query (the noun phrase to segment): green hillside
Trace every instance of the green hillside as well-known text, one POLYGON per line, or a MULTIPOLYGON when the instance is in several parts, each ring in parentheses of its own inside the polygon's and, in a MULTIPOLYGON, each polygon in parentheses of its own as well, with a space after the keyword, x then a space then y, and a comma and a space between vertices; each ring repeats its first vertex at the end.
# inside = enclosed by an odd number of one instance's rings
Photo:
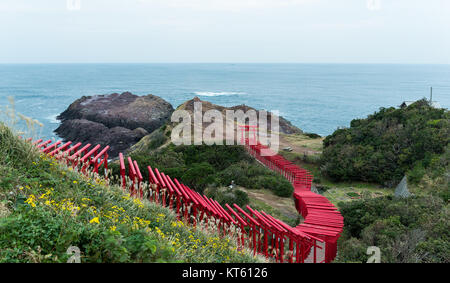
POLYGON ((323 172, 337 180, 360 180, 392 185, 397 183, 406 172, 409 182, 408 188, 414 195, 405 199, 390 195, 374 198, 367 198, 339 203, 339 209, 344 218, 344 232, 338 243, 339 250, 337 262, 365 262, 368 257, 365 250, 372 245, 381 249, 381 262, 403 262, 408 263, 437 262, 450 262, 450 213, 449 204, 450 188, 449 184, 450 160, 450 126, 448 110, 431 108, 426 100, 421 100, 408 107, 400 109, 383 109, 365 119, 351 121, 351 128, 339 130, 325 139, 325 148, 322 160, 323 172))
POLYGON ((420 100, 408 107, 400 108, 384 108, 365 119, 352 120, 350 128, 338 130, 324 140, 324 148, 321 163, 322 172, 336 181, 343 181, 356 180, 376 183, 389 186, 396 185, 404 175, 408 174, 410 181, 417 182, 421 179, 429 167, 438 167, 439 156, 443 154, 450 139, 450 114, 447 110, 432 108, 426 100, 420 100))
POLYGON ((259 262, 261 258, 254 258, 246 251, 238 251, 233 241, 226 237, 221 239, 211 230, 194 229, 177 220, 175 215, 170 210, 146 201, 131 198, 116 186, 107 184, 105 180, 93 175, 85 176, 73 171, 55 160, 40 154, 29 144, 17 138, 7 127, 0 123, 0 262, 66 262, 71 255, 66 253, 69 247, 74 246, 81 250, 81 262, 259 262))

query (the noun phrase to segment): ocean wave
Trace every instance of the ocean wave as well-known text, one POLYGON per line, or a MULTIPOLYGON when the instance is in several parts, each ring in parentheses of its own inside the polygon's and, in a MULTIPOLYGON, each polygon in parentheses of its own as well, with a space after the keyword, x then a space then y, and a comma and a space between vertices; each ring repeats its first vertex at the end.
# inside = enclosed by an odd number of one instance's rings
POLYGON ((195 95, 202 96, 212 97, 219 96, 227 96, 236 95, 240 95, 247 94, 244 92, 212 92, 204 91, 200 92, 194 92, 195 95))
POLYGON ((48 116, 45 118, 48 122, 49 120, 49 123, 53 124, 57 124, 61 123, 57 120, 57 116, 60 114, 56 114, 48 116))

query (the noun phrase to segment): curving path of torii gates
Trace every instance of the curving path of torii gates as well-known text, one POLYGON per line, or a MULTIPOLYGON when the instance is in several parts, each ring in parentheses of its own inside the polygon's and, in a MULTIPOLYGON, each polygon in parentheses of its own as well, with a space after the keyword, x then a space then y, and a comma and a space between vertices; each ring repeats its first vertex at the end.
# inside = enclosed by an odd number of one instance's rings
MULTIPOLYGON (((258 143, 254 145, 247 139, 243 139, 248 152, 268 168, 279 173, 291 182, 294 187, 294 198, 296 208, 304 220, 299 226, 292 227, 264 212, 253 209, 247 205, 244 209, 235 204, 231 206, 227 204, 223 207, 216 201, 198 193, 174 178, 173 179, 156 168, 146 167, 149 173, 149 180, 144 180, 138 163, 129 157, 125 159, 121 152, 119 155, 121 182, 123 189, 128 192, 134 197, 145 198, 175 211, 179 219, 194 226, 207 224, 211 221, 216 224, 219 235, 230 235, 230 231, 239 231, 233 234, 239 247, 251 249, 254 254, 261 254, 272 261, 279 262, 299 263, 308 262, 315 263, 322 262, 329 263, 333 261, 337 252, 337 242, 343 227, 343 218, 334 206, 324 197, 310 191, 313 178, 310 172, 295 165, 276 154, 268 154, 269 148, 258 143), (148 191, 144 191, 144 182, 150 183, 148 191)), ((73 144, 69 142, 63 144, 59 141, 52 144, 51 140, 46 141, 40 140, 32 142, 41 152, 60 160, 64 161, 70 166, 79 168, 80 172, 84 173, 88 171, 98 173, 102 165, 107 172, 108 166, 108 152, 109 146, 102 148, 99 144, 91 148, 91 144, 82 145, 81 143, 73 144)))
POLYGON ((316 246, 307 259, 307 262, 324 262, 329 263, 333 261, 337 253, 337 241, 343 229, 344 224, 343 217, 334 205, 325 197, 311 191, 313 176, 309 171, 302 168, 270 150, 270 148, 259 143, 256 137, 257 126, 247 126, 241 126, 241 144, 244 144, 248 152, 265 166, 273 171, 277 172, 290 181, 294 188, 294 193, 293 195, 297 211, 302 215, 303 219, 301 224, 292 229, 297 232, 315 236, 321 239, 319 246, 319 252, 316 246), (246 132, 249 133, 249 138, 246 137, 246 132))

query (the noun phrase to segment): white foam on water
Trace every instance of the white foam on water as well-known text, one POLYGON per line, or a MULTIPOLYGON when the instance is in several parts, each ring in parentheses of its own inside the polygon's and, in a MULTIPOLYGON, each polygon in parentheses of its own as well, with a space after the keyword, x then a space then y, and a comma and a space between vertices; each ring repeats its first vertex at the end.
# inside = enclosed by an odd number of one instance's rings
POLYGON ((204 91, 200 92, 200 91, 198 92, 194 92, 195 95, 202 96, 212 97, 221 96, 225 96, 238 95, 247 94, 244 92, 212 92, 204 91))
POLYGON ((48 117, 44 118, 52 124, 58 124, 60 123, 58 119, 57 121, 57 116, 60 114, 53 114, 55 115, 46 116, 48 117))

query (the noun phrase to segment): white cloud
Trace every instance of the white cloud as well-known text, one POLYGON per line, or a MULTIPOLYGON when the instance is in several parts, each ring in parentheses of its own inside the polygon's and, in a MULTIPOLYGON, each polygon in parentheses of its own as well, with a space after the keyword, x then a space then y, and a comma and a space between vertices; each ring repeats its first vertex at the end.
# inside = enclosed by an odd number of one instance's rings
POLYGON ((285 7, 297 5, 301 5, 307 3, 313 2, 318 0, 140 0, 138 1, 147 4, 152 4, 167 5, 171 7, 180 8, 188 8, 196 10, 213 11, 231 11, 236 12, 244 10, 253 9, 263 9, 281 7, 285 7))

